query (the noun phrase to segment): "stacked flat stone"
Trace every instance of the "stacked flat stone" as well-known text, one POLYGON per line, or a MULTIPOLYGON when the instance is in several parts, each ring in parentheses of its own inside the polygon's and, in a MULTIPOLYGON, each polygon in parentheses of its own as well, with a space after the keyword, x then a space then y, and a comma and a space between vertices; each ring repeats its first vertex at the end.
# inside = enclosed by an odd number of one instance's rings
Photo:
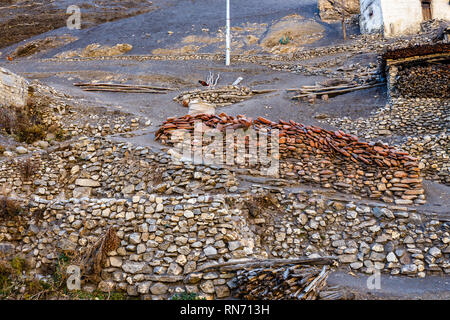
POLYGON ((252 95, 252 90, 246 87, 230 86, 225 86, 217 89, 197 90, 185 92, 174 98, 174 102, 183 103, 183 101, 190 101, 195 99, 199 99, 204 102, 211 103, 216 105, 221 106, 227 105, 243 101, 250 98, 253 94, 252 95))
POLYGON ((288 177, 319 183, 324 187, 333 187, 337 189, 355 192, 374 198, 381 198, 386 201, 394 200, 400 204, 412 204, 415 199, 420 203, 424 198, 419 166, 416 158, 412 157, 406 152, 399 151, 394 148, 382 143, 364 142, 359 141, 357 137, 339 130, 335 131, 326 130, 315 126, 308 126, 292 121, 285 121, 281 120, 277 123, 260 117, 254 120, 239 115, 235 118, 223 113, 217 116, 204 114, 193 116, 188 115, 178 118, 168 118, 156 133, 156 138, 167 144, 171 144, 171 133, 177 129, 183 129, 193 134, 195 121, 199 121, 203 123, 205 131, 215 129, 224 132, 229 129, 244 129, 253 128, 258 132, 263 129, 270 133, 276 128, 279 132, 279 145, 280 157, 288 162, 281 165, 281 173, 288 177))

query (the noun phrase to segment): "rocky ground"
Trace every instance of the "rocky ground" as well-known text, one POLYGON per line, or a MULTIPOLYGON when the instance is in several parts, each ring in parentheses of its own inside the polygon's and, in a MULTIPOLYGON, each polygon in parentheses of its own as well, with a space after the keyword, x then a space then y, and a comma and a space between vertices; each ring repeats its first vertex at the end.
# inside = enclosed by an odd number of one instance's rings
MULTIPOLYGON (((209 72, 220 75, 219 86, 229 85, 240 76, 244 78, 240 85, 253 90, 273 89, 273 91, 230 101, 210 95, 210 102, 219 102, 217 113, 289 120, 333 130, 341 129, 368 141, 380 140, 403 149, 418 157, 424 174, 427 204, 408 210, 364 206, 364 199, 339 193, 344 202, 333 207, 301 199, 318 190, 294 193, 299 203, 279 192, 277 200, 293 206, 295 214, 285 222, 281 217, 262 214, 258 219, 279 219, 263 237, 259 220, 250 227, 261 242, 255 249, 258 254, 281 257, 321 252, 340 255, 344 272, 369 273, 375 267, 386 266, 386 272, 403 279, 399 274, 429 278, 427 273, 448 270, 448 212, 449 201, 448 132, 448 99, 397 98, 389 102, 386 88, 378 87, 311 102, 291 99, 293 95, 284 90, 334 79, 342 79, 362 83, 372 77, 379 77, 379 55, 385 48, 429 41, 429 36, 386 41, 376 36, 353 36, 345 42, 340 39, 340 24, 325 24, 318 19, 314 0, 299 7, 296 1, 285 1, 276 8, 268 1, 260 1, 256 10, 250 1, 244 4, 234 21, 232 65, 224 67, 222 12, 208 6, 199 11, 196 2, 184 1, 164 3, 156 0, 150 8, 142 0, 123 3, 80 5, 89 12, 85 29, 71 33, 63 27, 29 41, 52 38, 61 42, 54 46, 45 41, 37 43, 45 49, 22 56, 16 54, 13 61, 4 60, 0 65, 31 80, 37 80, 46 85, 37 85, 38 91, 53 96, 49 121, 59 123, 64 130, 65 142, 59 142, 51 134, 32 144, 23 144, 3 135, 0 142, 6 149, 2 159, 6 172, 1 181, 8 183, 18 197, 39 196, 43 202, 58 200, 52 207, 53 213, 75 206, 82 216, 94 217, 95 224, 85 227, 92 232, 90 242, 108 221, 126 221, 119 235, 126 249, 113 254, 102 289, 114 285, 133 296, 139 294, 165 295, 173 289, 168 285, 154 284, 138 275, 142 262, 154 259, 152 248, 159 248, 152 268, 157 275, 168 272, 176 276, 196 270, 187 260, 202 262, 207 257, 223 254, 224 259, 249 254, 239 245, 225 245, 215 230, 202 229, 198 244, 186 227, 209 213, 206 205, 195 211, 193 203, 211 204, 216 209, 224 203, 208 196, 235 194, 249 189, 253 195, 271 188, 286 190, 306 187, 289 182, 255 178, 225 169, 170 164, 162 145, 155 141, 155 132, 166 118, 183 116, 188 111, 181 103, 186 92, 203 89, 197 80, 205 80, 209 72), (157 85, 177 89, 163 94, 139 93, 86 92, 74 86, 75 82, 104 82, 157 85), (22 183, 20 177, 11 178, 14 170, 5 163, 33 154, 45 155, 40 162, 42 175, 32 183, 22 183), (298 39, 294 46, 271 44, 267 35, 276 34, 286 23, 295 30, 307 26, 311 37, 298 39), (417 219, 415 209, 432 214, 424 229, 408 224, 409 218, 417 219), (117 199, 110 202, 89 203, 86 211, 68 198, 117 199), (180 219, 184 239, 176 238, 176 233, 160 237, 170 224, 176 225, 180 219), (158 221, 150 234, 144 230, 130 231, 144 220, 158 221), (83 54, 89 46, 96 43, 106 47, 100 56, 83 54), (351 233, 342 238, 336 235, 343 231, 333 225, 334 218, 349 226, 351 233), (158 9, 129 19, 120 20, 95 27, 91 25, 145 12, 154 8, 158 9), (344 209, 347 217, 328 217, 324 212, 344 209), (312 242, 294 245, 303 229, 312 242), (130 50, 111 53, 111 48, 123 43, 130 44, 130 50), (123 267, 121 258, 131 253, 135 261, 123 267), (365 241, 356 243, 354 239, 362 227, 365 241), (297 211, 305 209, 305 203, 312 207, 302 216, 297 211), (122 269, 132 275, 126 279, 119 273, 122 269), (168 250, 170 258, 163 259, 160 252, 168 250), (132 207, 140 212, 135 222, 132 207), (124 210, 121 202, 132 204, 124 210), (355 221, 356 215, 362 215, 361 221, 355 221), (118 11, 123 5, 130 9, 118 11), (295 13, 301 17, 288 17, 295 13)), ((448 282, 436 280, 439 293, 423 287, 412 290, 407 277, 403 288, 391 279, 381 298, 395 298, 411 291, 410 297, 442 298, 448 288, 448 282)), ((198 288, 192 283, 189 288, 202 291, 208 297, 224 297, 229 293, 225 284, 228 278, 207 273, 198 288)), ((26 28, 8 43, 3 43, 2 58, 19 50, 18 41, 63 25, 55 17, 51 26, 40 22, 33 32, 26 28)), ((29 239, 20 249, 44 263, 55 260, 49 250, 50 237, 34 248, 29 239)), ((46 21, 45 9, 23 0, 17 8, 13 0, 0 13, 35 12, 46 21)), ((364 284, 338 274, 330 280, 370 299, 364 284)), ((88 245, 79 230, 83 220, 73 216, 66 221, 73 242, 88 245)), ((228 213, 222 211, 219 223, 228 223, 228 213)), ((4 15, 0 20, 9 25, 18 25, 4 15)), ((53 11, 62 19, 61 4, 53 11)), ((31 239, 43 230, 35 230, 31 239)))

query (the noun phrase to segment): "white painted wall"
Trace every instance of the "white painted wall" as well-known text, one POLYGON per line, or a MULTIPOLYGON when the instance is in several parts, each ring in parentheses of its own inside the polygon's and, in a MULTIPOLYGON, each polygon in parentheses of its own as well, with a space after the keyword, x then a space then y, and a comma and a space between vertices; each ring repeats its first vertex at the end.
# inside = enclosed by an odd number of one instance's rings
POLYGON ((423 20, 421 0, 381 0, 381 5, 383 14, 384 28, 384 37, 392 37, 407 34, 414 34, 420 32, 420 25, 423 20))
POLYGON ((432 3, 432 16, 433 18, 445 20, 450 21, 450 4, 449 0, 433 0, 432 3))
MULTIPOLYGON (((420 25, 423 21, 423 17, 421 0, 361 0, 360 4, 361 8, 360 27, 362 33, 374 33, 383 32, 385 37, 392 37, 409 34, 414 34, 420 32, 420 25)), ((432 0, 432 18, 440 19, 450 21, 450 7, 449 0, 432 0)))
POLYGON ((383 32, 383 17, 381 8, 381 4, 380 0, 361 0, 360 3, 361 12, 360 19, 360 25, 361 33, 379 33, 383 32))

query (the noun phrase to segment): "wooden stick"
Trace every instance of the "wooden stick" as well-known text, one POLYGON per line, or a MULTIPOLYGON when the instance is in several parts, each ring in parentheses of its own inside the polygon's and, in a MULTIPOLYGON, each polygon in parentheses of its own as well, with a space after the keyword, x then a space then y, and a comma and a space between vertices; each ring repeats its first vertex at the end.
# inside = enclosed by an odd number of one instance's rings
POLYGON ((143 90, 137 89, 130 89, 126 90, 109 88, 84 88, 81 90, 86 91, 95 91, 114 92, 133 93, 153 93, 164 94, 165 92, 153 90, 149 90, 141 89, 143 90))
POLYGON ((89 87, 97 87, 102 86, 109 87, 113 87, 134 88, 143 88, 147 89, 164 90, 172 91, 177 89, 171 88, 159 87, 155 86, 145 85, 139 85, 123 84, 119 84, 99 83, 74 83, 74 86, 84 87, 88 86, 89 87))
POLYGON ((320 92, 314 93, 316 92, 311 92, 307 94, 298 95, 291 98, 294 99, 295 99, 309 96, 313 94, 319 95, 332 94, 339 94, 346 93, 359 90, 365 89, 382 86, 386 84, 384 83, 380 83, 378 84, 372 85, 368 85, 351 88, 340 90, 336 90, 320 92))
POLYGON ((258 90, 252 90, 252 93, 257 94, 261 94, 275 92, 279 90, 277 89, 262 89, 258 90))
POLYGON ((345 85, 328 87, 324 86, 323 87, 317 86, 305 86, 301 88, 296 88, 288 89, 285 91, 313 91, 320 90, 318 91, 328 90, 339 89, 352 88, 358 86, 357 84, 353 84, 351 85, 345 85))
POLYGON ((218 268, 225 271, 237 270, 255 266, 262 267, 262 266, 266 267, 278 265, 296 264, 327 265, 331 264, 338 258, 334 256, 323 256, 325 257, 312 258, 304 257, 300 258, 286 259, 249 259, 234 261, 230 261, 222 263, 214 264, 209 264, 200 266, 195 272, 199 272, 208 269, 214 269, 218 268))
POLYGON ((313 289, 316 284, 328 276, 329 271, 327 271, 327 266, 324 266, 321 272, 305 289, 297 298, 300 300, 301 299, 305 296, 313 289))

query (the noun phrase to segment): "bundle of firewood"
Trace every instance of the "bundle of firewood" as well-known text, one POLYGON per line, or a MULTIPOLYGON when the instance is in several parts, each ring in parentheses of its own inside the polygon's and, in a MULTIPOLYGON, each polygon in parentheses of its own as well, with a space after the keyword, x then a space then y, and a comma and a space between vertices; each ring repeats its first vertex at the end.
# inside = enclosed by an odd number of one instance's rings
POLYGON ((325 287, 327 278, 331 270, 330 266, 327 265, 320 267, 309 265, 298 265, 290 265, 273 268, 260 268, 249 270, 245 270, 238 273, 237 280, 238 290, 237 294, 239 298, 249 300, 314 300, 318 298, 321 289, 325 287))
POLYGON ((291 93, 291 91, 300 93, 292 97, 292 99, 307 98, 314 97, 314 98, 318 97, 322 98, 322 99, 347 93, 359 90, 367 89, 386 85, 383 83, 377 83, 373 82, 360 85, 362 84, 354 83, 349 83, 333 86, 322 85, 320 84, 312 86, 303 86, 300 88, 292 88, 285 90, 291 93))

